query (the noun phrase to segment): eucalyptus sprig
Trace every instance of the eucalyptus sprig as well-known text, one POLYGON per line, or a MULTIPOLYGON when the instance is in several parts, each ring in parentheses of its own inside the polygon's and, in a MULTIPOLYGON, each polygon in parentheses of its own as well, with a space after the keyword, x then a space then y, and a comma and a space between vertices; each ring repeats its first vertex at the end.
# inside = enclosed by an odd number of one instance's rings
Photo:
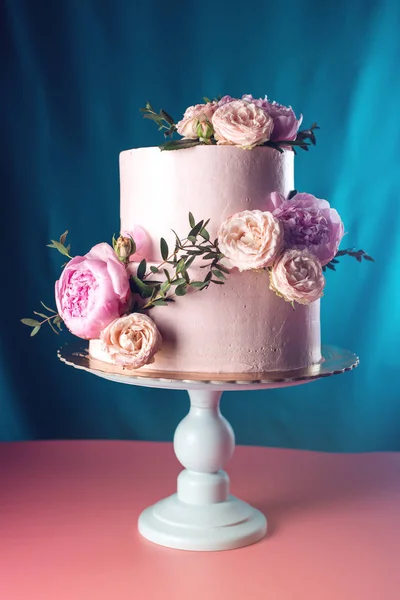
POLYGON ((67 230, 60 236, 59 241, 53 240, 52 239, 50 244, 47 244, 47 247, 56 249, 62 254, 68 258, 70 259, 74 258, 69 254, 70 252, 71 245, 65 246, 66 237, 67 239, 68 230, 67 230))
POLYGON ((339 250, 331 261, 321 268, 324 270, 328 269, 336 271, 336 266, 340 261, 336 258, 347 255, 352 257, 356 259, 357 261, 361 263, 363 259, 369 261, 374 262, 374 259, 370 256, 363 250, 355 250, 355 248, 349 248, 347 249, 339 250))
POLYGON ((286 140, 273 142, 269 140, 262 145, 266 146, 273 147, 281 153, 284 152, 284 146, 291 146, 294 153, 296 154, 296 147, 297 147, 303 150, 308 151, 310 145, 316 145, 316 138, 314 130, 321 128, 314 122, 309 129, 300 131, 298 132, 295 140, 286 140))
POLYGON ((176 126, 173 118, 165 111, 162 108, 159 113, 155 112, 151 104, 147 101, 145 108, 141 108, 140 110, 143 114, 144 118, 154 121, 157 125, 160 131, 164 130, 164 135, 166 138, 171 137, 176 130, 176 126))
MULTIPOLYGON (((163 261, 156 266, 152 265, 148 268, 145 258, 139 263, 136 275, 131 278, 131 290, 146 301, 140 308, 142 310, 149 309, 155 306, 165 306, 174 301, 176 296, 185 296, 190 289, 200 291, 208 288, 210 284, 222 285, 230 271, 220 262, 223 256, 218 247, 218 240, 211 241, 207 227, 209 220, 196 222, 193 215, 189 212, 189 220, 190 230, 186 238, 180 239, 175 230, 175 243, 174 248, 171 252, 165 239, 161 237, 160 244, 160 250, 163 261), (199 268, 205 269, 205 276, 199 279, 191 279, 188 270, 196 259, 201 259, 202 263, 199 268), (154 275, 158 275, 157 279, 148 279, 154 275)), ((134 308, 139 309, 139 305, 134 308)))
POLYGON ((41 301, 40 302, 44 308, 49 314, 33 311, 35 315, 42 317, 41 321, 35 319, 29 318, 24 318, 20 320, 23 324, 32 328, 30 335, 32 337, 38 333, 40 329, 43 324, 48 323, 52 330, 57 334, 62 330, 62 320, 59 314, 54 310, 48 307, 41 301))

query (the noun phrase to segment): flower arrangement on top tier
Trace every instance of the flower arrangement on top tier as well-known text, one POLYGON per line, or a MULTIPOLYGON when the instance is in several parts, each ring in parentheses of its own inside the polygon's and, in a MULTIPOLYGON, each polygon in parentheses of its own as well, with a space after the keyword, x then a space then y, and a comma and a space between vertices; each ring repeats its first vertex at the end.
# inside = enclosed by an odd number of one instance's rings
POLYGON ((269 146, 281 152, 286 148, 292 148, 295 152, 295 146, 307 151, 310 144, 315 144, 316 140, 314 130, 319 128, 315 122, 308 130, 299 131, 303 118, 301 114, 298 119, 292 108, 267 99, 267 97, 258 99, 249 94, 244 94, 240 100, 227 95, 211 100, 204 97, 204 103, 188 107, 181 120, 176 123, 166 111, 162 110, 158 113, 154 110, 151 104, 147 103, 145 108, 140 109, 144 117, 155 122, 166 138, 172 138, 174 133, 178 133, 183 139, 170 139, 159 146, 163 150, 174 150, 193 147, 202 144, 235 145, 249 150, 257 146, 269 146))
POLYGON ((321 200, 311 195, 294 191, 287 199, 278 193, 271 194, 268 205, 272 210, 246 210, 229 217, 220 225, 217 237, 213 242, 207 228, 209 220, 196 221, 189 212, 189 233, 182 240, 175 232, 175 245, 171 251, 164 237, 160 241, 161 263, 149 266, 146 260, 147 234, 140 226, 113 239, 111 244, 99 243, 83 256, 71 257, 70 245, 66 246, 67 231, 48 245, 68 258, 55 285, 56 311, 41 303, 47 313, 34 311, 42 320, 22 318, 22 323, 32 328, 31 336, 37 334, 43 324, 47 322, 56 333, 65 325, 73 335, 85 339, 100 339, 104 350, 113 362, 129 369, 136 369, 153 362, 155 353, 162 347, 162 337, 155 323, 147 314, 153 307, 166 306, 189 293, 204 291, 212 284, 223 285, 233 269, 244 270, 265 270, 268 274, 266 285, 285 301, 307 305, 322 297, 325 281, 323 271, 327 268, 335 270, 339 257, 347 254, 361 260, 374 260, 362 250, 337 250, 345 230, 336 210, 332 209, 326 200, 321 200), (196 261, 204 271, 204 276, 193 279, 191 267, 196 261))

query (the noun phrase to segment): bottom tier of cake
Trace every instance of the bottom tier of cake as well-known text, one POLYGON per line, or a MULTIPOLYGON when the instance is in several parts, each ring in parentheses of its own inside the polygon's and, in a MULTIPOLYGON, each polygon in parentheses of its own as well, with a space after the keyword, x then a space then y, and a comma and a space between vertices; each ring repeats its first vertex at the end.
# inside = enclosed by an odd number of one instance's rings
MULTIPOLYGON (((155 356, 154 362, 142 368, 146 370, 215 373, 234 373, 280 371, 302 368, 321 361, 320 308, 319 300, 307 306, 296 304, 294 308, 269 289, 268 275, 266 271, 236 272, 231 273, 224 285, 211 284, 208 289, 201 291, 190 290, 186 296, 176 298, 176 302, 164 307, 155 307, 147 312, 157 325, 163 338, 162 348, 155 356)), ((111 362, 109 355, 102 349, 100 340, 91 340, 89 344, 89 354, 102 361, 111 362)))

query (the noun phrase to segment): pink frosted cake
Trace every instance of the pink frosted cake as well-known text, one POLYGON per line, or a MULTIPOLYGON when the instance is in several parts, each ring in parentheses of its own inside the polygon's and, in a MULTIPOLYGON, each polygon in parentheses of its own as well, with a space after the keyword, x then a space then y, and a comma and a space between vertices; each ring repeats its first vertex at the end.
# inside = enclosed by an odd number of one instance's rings
POLYGON ((157 114, 149 103, 141 112, 164 132, 166 140, 161 146, 123 151, 120 156, 121 231, 111 244, 99 243, 83 256, 72 256, 70 246, 66 246, 67 232, 49 244, 68 258, 55 287, 56 311, 43 305, 48 314, 38 313, 45 320, 23 319, 35 335, 46 321, 54 330, 65 324, 72 334, 89 341, 89 355, 95 359, 131 370, 212 373, 257 373, 298 369, 321 361, 320 302, 324 290, 326 269, 335 270, 339 257, 347 254, 359 260, 373 260, 362 250, 338 250, 345 229, 338 214, 326 201, 294 189, 294 160, 296 151, 315 143, 316 123, 306 130, 299 130, 303 117, 297 118, 292 109, 268 100, 245 95, 240 99, 224 96, 188 108, 177 124, 163 109, 157 114))
MULTIPOLYGON (((150 311, 163 339, 163 345, 146 369, 205 372, 244 372, 294 369, 318 362, 321 358, 320 341, 320 312, 319 299, 308 305, 297 305, 295 309, 269 289, 269 275, 265 270, 241 272, 234 270, 223 285, 216 285, 201 293, 194 292, 167 307, 155 307, 150 311)), ((272 191, 278 191, 286 197, 294 187, 294 153, 290 149, 281 153, 270 147, 259 147, 247 152, 236 146, 202 146, 171 152, 161 152, 159 148, 143 148, 122 152, 120 156, 121 208, 121 231, 134 231, 137 223, 148 233, 149 240, 146 254, 149 264, 158 265, 161 260, 159 239, 164 236, 169 246, 173 246, 175 239, 172 229, 184 233, 188 228, 188 213, 207 216, 210 220, 208 230, 213 240, 217 235, 220 224, 229 216, 245 210, 270 210, 268 199, 272 191)), ((90 353, 101 360, 111 359, 99 340, 89 343, 90 353)))

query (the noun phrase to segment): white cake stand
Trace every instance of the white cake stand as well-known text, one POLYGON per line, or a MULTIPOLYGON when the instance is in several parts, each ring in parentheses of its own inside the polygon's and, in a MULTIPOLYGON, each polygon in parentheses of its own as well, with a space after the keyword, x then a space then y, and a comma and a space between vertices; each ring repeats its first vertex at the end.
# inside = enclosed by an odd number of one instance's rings
POLYGON ((153 372, 139 372, 125 370, 120 367, 90 358, 86 349, 76 344, 69 344, 58 351, 59 358, 66 364, 109 380, 121 383, 158 388, 187 390, 190 398, 190 411, 179 424, 174 434, 174 448, 177 458, 184 468, 178 476, 177 493, 160 501, 144 510, 140 516, 138 525, 140 534, 154 543, 177 549, 199 551, 212 551, 233 549, 255 543, 265 536, 267 528, 266 518, 261 512, 229 493, 229 478, 223 468, 232 456, 235 444, 234 433, 230 425, 220 412, 220 399, 223 391, 253 390, 268 389, 304 384, 326 376, 342 373, 357 366, 359 361, 358 357, 349 351, 329 346, 323 347, 324 362, 304 369, 288 372, 272 372, 261 374, 213 374, 153 372))

